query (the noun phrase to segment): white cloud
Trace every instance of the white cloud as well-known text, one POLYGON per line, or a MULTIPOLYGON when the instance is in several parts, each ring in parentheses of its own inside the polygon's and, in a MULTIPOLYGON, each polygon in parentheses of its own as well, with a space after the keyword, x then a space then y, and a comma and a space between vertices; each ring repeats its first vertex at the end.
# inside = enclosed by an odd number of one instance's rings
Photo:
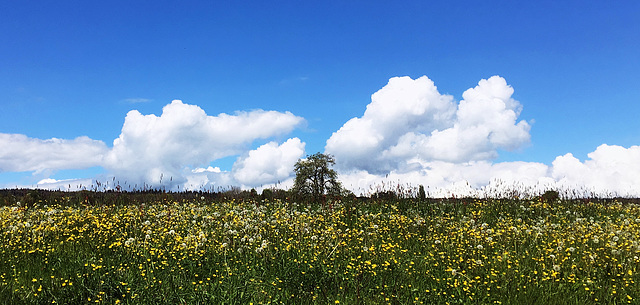
POLYGON ((217 159, 242 153, 251 142, 260 139, 266 139, 288 133, 304 122, 303 118, 296 116, 289 112, 283 112, 256 110, 248 112, 238 112, 233 115, 223 114, 216 116, 209 116, 199 106, 184 104, 180 100, 176 100, 165 106, 161 115, 143 115, 135 110, 128 112, 120 135, 114 142, 112 149, 105 158, 105 167, 116 176, 123 176, 134 181, 152 184, 185 183, 184 176, 193 168, 206 165, 217 159))
POLYGON ((472 195, 479 196, 489 196, 515 194, 540 194, 549 189, 557 189, 566 196, 579 197, 614 197, 618 196, 629 197, 640 197, 640 145, 627 148, 619 146, 601 145, 593 152, 588 154, 589 159, 581 162, 570 153, 556 158, 551 166, 534 162, 508 162, 492 163, 488 161, 475 161, 460 163, 437 161, 424 163, 410 171, 391 171, 386 174, 373 174, 363 170, 341 171, 340 178, 346 187, 358 194, 372 193, 379 189, 392 190, 399 186, 415 187, 419 185, 430 186, 430 196, 472 195))
POLYGON ((247 186, 256 186, 273 183, 276 181, 284 181, 292 177, 295 163, 304 155, 305 143, 301 142, 299 138, 292 138, 280 145, 275 142, 270 142, 259 147, 255 150, 250 151, 246 156, 241 158, 234 164, 233 177, 241 184, 247 186))
POLYGON ((590 159, 582 162, 569 154, 557 158, 551 166, 533 162, 511 162, 493 163, 500 149, 513 150, 525 146, 530 140, 530 125, 525 121, 517 121, 522 108, 520 103, 512 98, 514 91, 502 77, 494 76, 465 91, 460 102, 456 104, 451 96, 440 94, 432 81, 425 77, 414 80, 407 77, 392 78, 387 85, 374 94, 362 117, 354 118, 346 122, 327 142, 325 150, 336 157, 337 167, 344 185, 356 193, 370 193, 380 189, 393 190, 401 186, 416 186, 420 184, 431 187, 431 195, 442 196, 475 194, 540 193, 552 188, 558 188, 569 194, 575 190, 582 190, 581 195, 606 195, 640 196, 640 147, 601 146, 588 155, 590 159))
POLYGON ((344 186, 359 194, 373 193, 379 190, 393 190, 399 187, 415 187, 419 185, 430 186, 432 195, 438 196, 463 195, 472 195, 470 190, 475 190, 476 194, 482 194, 476 190, 489 186, 504 191, 495 185, 498 181, 508 188, 517 185, 529 188, 540 185, 547 185, 550 179, 546 178, 550 169, 545 164, 530 162, 511 162, 493 163, 486 161, 474 161, 462 163, 455 163, 440 161, 421 163, 419 168, 409 171, 392 171, 386 174, 372 174, 364 170, 344 171, 339 174, 344 186))
POLYGON ((19 134, 6 134, 0 133, 0 172, 10 172, 33 171, 37 173, 48 172, 67 169, 82 169, 100 165, 103 157, 108 151, 107 146, 101 141, 93 140, 85 136, 79 137, 72 140, 54 138, 45 140, 32 138, 19 134))
POLYGON ((82 137, 71 140, 53 138, 46 140, 36 139, 17 134, 0 134, 0 172, 17 172, 32 171, 39 180, 37 184, 53 187, 61 183, 50 177, 56 170, 77 169, 101 166, 107 170, 109 176, 114 176, 130 185, 173 188, 179 185, 193 189, 206 186, 228 187, 239 183, 249 185, 275 183, 291 176, 290 169, 304 150, 304 144, 298 139, 291 139, 279 146, 274 142, 265 145, 241 158, 233 173, 221 171, 219 167, 208 166, 211 162, 224 157, 245 154, 253 142, 283 136, 304 123, 304 119, 287 112, 257 110, 209 116, 198 106, 185 104, 177 100, 164 107, 161 115, 143 115, 134 109, 127 114, 120 136, 113 141, 113 146, 110 150, 104 142, 82 137), (258 177, 248 176, 258 171, 265 171, 258 177), (268 166, 259 164, 263 161, 269 162, 268 166))
POLYGON ((60 181, 55 179, 49 178, 45 178, 47 179, 43 179, 37 182, 37 184, 50 184, 59 182, 60 181))
POLYGON ((143 98, 129 98, 122 100, 125 102, 133 104, 143 103, 147 103, 152 101, 151 99, 143 98))
POLYGON ((516 121, 521 109, 519 102, 511 98, 513 91, 503 78, 496 76, 480 81, 477 86, 464 92, 462 101, 457 105, 451 96, 440 94, 432 81, 425 76, 414 80, 408 77, 399 77, 390 79, 387 85, 372 95, 372 100, 362 117, 351 119, 327 141, 326 152, 335 155, 338 167, 342 169, 358 169, 376 173, 382 173, 408 166, 411 170, 411 160, 434 161, 443 161, 456 163, 491 159, 496 157, 498 149, 516 149, 529 142, 529 124, 525 121, 516 121))
POLYGON ((592 192, 598 194, 605 194, 608 192, 615 192, 621 195, 633 194, 640 196, 640 146, 633 146, 626 148, 619 146, 602 144, 595 151, 588 154, 589 159, 582 162, 569 153, 563 156, 559 156, 553 161, 552 178, 557 181, 561 185, 578 190, 582 189, 586 192, 592 192))
MULTIPOLYGON (((559 188, 569 194, 607 196, 611 195, 640 196, 640 146, 623 147, 603 144, 581 161, 569 153, 556 158, 551 165, 532 162, 491 162, 501 149, 511 150, 521 148, 529 142, 529 123, 517 120, 522 106, 511 97, 514 91, 502 78, 494 76, 465 91, 460 102, 455 102, 451 96, 440 94, 432 81, 425 77, 414 80, 407 77, 392 78, 386 86, 374 94, 363 115, 347 122, 327 140, 326 152, 335 155, 342 184, 358 194, 375 192, 379 186, 390 191, 424 184, 431 196, 511 194, 509 192, 542 192, 551 188, 559 188)), ((304 123, 304 119, 287 112, 257 110, 210 116, 197 106, 174 101, 164 107, 161 115, 144 115, 134 109, 127 114, 121 133, 110 149, 103 142, 84 137, 73 139, 36 139, 17 134, 0 134, 0 172, 17 172, 32 171, 39 181, 30 187, 73 190, 91 186, 93 179, 56 180, 49 177, 54 171, 102 166, 109 172, 100 179, 114 176, 130 185, 162 186, 174 190, 223 190, 233 186, 264 188, 279 183, 278 187, 287 188, 293 184, 293 166, 304 154, 306 144, 296 137, 281 143, 272 141, 249 151, 252 142, 282 137, 304 123), (210 165, 216 159, 240 155, 229 172, 210 165)), ((105 182, 107 188, 114 185, 105 182)))
POLYGON ((210 166, 206 168, 197 168, 192 170, 192 173, 200 173, 207 172, 220 173, 221 171, 222 170, 218 167, 214 167, 210 166))

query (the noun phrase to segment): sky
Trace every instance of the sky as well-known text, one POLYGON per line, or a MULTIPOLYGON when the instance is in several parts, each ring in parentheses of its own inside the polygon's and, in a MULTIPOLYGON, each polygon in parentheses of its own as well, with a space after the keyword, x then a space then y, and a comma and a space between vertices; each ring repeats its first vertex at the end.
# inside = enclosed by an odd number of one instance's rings
POLYGON ((333 154, 343 186, 359 194, 386 185, 426 185, 431 192, 463 193, 502 184, 572 189, 601 194, 640 196, 640 18, 640 3, 636 1, 320 1, 102 1, 3 1, 0 5, 0 115, 0 188, 33 187, 74 190, 91 185, 134 187, 147 186, 176 190, 198 189, 290 187, 295 161, 317 152, 333 154))

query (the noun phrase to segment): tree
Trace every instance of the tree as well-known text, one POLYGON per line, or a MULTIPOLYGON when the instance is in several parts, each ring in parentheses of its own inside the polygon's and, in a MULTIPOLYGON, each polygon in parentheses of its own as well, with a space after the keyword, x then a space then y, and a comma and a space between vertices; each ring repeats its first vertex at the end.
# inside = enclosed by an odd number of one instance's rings
POLYGON ((423 185, 419 185, 418 198, 419 200, 424 201, 426 199, 426 195, 425 190, 423 185))
POLYGON ((304 160, 300 159, 296 162, 294 169, 296 175, 293 189, 295 193, 304 197, 310 197, 315 200, 319 199, 322 195, 340 195, 342 188, 340 183, 337 179, 337 172, 330 167, 335 164, 335 160, 332 155, 317 153, 308 157, 304 160))

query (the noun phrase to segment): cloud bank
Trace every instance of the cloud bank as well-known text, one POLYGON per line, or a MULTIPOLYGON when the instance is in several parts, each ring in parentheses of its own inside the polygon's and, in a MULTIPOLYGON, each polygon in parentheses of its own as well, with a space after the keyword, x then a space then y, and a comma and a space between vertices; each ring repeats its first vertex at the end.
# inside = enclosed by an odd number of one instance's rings
POLYGON ((427 161, 440 161, 456 163, 492 159, 497 157, 497 149, 517 149, 530 141, 529 124, 525 121, 516 121, 521 109, 520 103, 511 98, 513 91, 503 78, 496 76, 480 81, 477 86, 464 92, 462 101, 457 105, 451 96, 440 94, 432 81, 425 76, 415 80, 408 77, 391 78, 386 86, 372 95, 372 102, 367 106, 363 116, 351 119, 328 139, 325 150, 336 157, 337 165, 343 169, 358 169, 373 173, 383 173, 391 170, 412 171, 427 161))
POLYGON ((432 81, 424 76, 415 80, 408 77, 398 77, 390 79, 387 85, 374 94, 363 115, 349 120, 327 140, 325 151, 335 156, 341 179, 345 185, 357 193, 372 193, 381 186, 421 184, 432 188, 432 195, 440 196, 461 195, 477 195, 480 188, 491 191, 505 190, 514 186, 540 192, 552 188, 581 191, 581 195, 607 195, 640 196, 640 158, 637 145, 630 148, 602 145, 587 156, 591 159, 582 162, 569 154, 557 157, 551 166, 533 162, 491 162, 497 157, 500 150, 514 150, 524 148, 530 141, 530 123, 518 119, 523 106, 512 97, 514 90, 503 78, 496 76, 479 81, 478 85, 465 91, 460 102, 455 102, 452 96, 440 94, 432 81))
MULTIPOLYGON (((251 151, 250 146, 257 141, 281 137, 305 123, 304 119, 287 112, 257 110, 212 116, 208 115, 200 107, 175 100, 164 107, 161 115, 144 115, 134 109, 127 114, 119 137, 114 140, 111 149, 102 141, 92 140, 85 136, 70 140, 54 139, 44 140, 29 138, 23 135, 0 134, 0 172, 32 171, 47 176, 60 170, 77 169, 100 166, 107 170, 109 177, 113 177, 135 188, 150 187, 161 187, 173 190, 232 186, 239 185, 250 187, 276 183, 292 178, 295 161, 304 155, 304 143, 297 138, 290 139, 281 144, 271 141, 251 151), (216 160, 235 155, 240 155, 231 172, 226 172, 208 165, 216 160)), ((38 180, 37 186, 56 188, 68 188, 73 181, 47 178, 38 180)))
MULTIPOLYGON (((587 160, 579 160, 570 153, 558 157, 550 164, 531 162, 494 162, 500 151, 524 149, 530 142, 530 123, 519 118, 523 106, 512 97, 514 90, 502 77, 496 76, 479 81, 476 87, 465 90, 460 101, 439 92, 433 81, 425 76, 414 80, 408 77, 395 77, 373 95, 362 116, 350 119, 326 141, 325 152, 335 155, 337 169, 344 186, 358 194, 371 193, 381 186, 390 189, 400 186, 426 185, 431 196, 479 196, 501 192, 517 186, 537 193, 553 187, 566 190, 576 196, 640 196, 640 146, 625 147, 603 144, 590 153, 587 160)), ((288 112, 257 110, 210 116, 202 108, 175 100, 163 108, 161 115, 144 115, 134 109, 127 114, 121 132, 111 147, 85 136, 70 140, 54 139, 42 140, 16 134, 0 134, 0 172, 33 172, 39 176, 38 186, 46 188, 74 188, 74 182, 88 185, 91 179, 57 180, 48 177, 56 171, 100 166, 107 170, 106 179, 114 176, 132 186, 160 187, 173 190, 201 189, 216 190, 237 186, 248 189, 275 186, 288 189, 293 183, 293 168, 296 161, 305 156, 305 144, 299 137, 276 142, 305 123, 305 119, 288 112), (230 171, 211 166, 217 159, 238 156, 230 171)))
POLYGON ((38 174, 50 172, 54 170, 75 169, 81 169, 101 165, 103 158, 108 151, 107 145, 101 141, 93 140, 85 136, 70 140, 54 138, 45 140, 32 138, 19 134, 6 134, 0 133, 0 172, 14 172, 33 171, 38 174))
POLYGON ((270 138, 287 134, 303 123, 304 119, 289 112, 283 112, 256 110, 248 112, 238 112, 233 115, 224 114, 209 116, 199 106, 186 104, 176 100, 164 107, 161 115, 143 115, 135 110, 128 112, 120 135, 113 143, 113 147, 104 158, 104 167, 116 176, 126 177, 131 180, 155 185, 170 182, 174 184, 184 183, 187 179, 183 176, 194 168, 205 166, 218 159, 244 153, 250 144, 257 140, 270 138))

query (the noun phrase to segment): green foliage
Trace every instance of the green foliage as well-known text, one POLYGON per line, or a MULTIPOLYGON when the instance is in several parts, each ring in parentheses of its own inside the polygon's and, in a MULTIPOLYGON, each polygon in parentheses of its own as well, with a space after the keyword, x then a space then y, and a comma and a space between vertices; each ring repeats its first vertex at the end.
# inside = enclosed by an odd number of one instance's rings
MULTIPOLYGON (((415 198, 335 201, 331 208, 296 204, 290 201, 229 199, 212 202, 202 196, 189 200, 174 201, 158 194, 159 201, 118 205, 105 202, 96 194, 78 192, 89 203, 77 205, 48 200, 49 193, 41 192, 42 201, 26 209, 24 205, 0 207, 1 234, 5 241, 0 247, 0 303, 13 304, 177 304, 406 304, 637 304, 640 294, 638 265, 640 261, 640 208, 636 203, 612 201, 555 200, 552 204, 539 197, 533 200, 495 199, 432 199, 429 205, 420 204, 415 198)), ((281 190, 268 190, 274 198, 287 193, 281 190)), ((122 200, 131 202, 132 194, 121 194, 122 200)))
POLYGON ((547 202, 551 202, 555 201, 559 199, 559 192, 555 190, 548 190, 542 195, 542 199, 547 202))
POLYGON ((303 160, 301 159, 296 162, 294 169, 296 176, 293 188, 293 192, 300 197, 304 199, 309 199, 317 201, 324 195, 340 196, 343 192, 340 182, 337 179, 337 172, 330 167, 336 163, 332 155, 317 153, 303 160))
POLYGON ((426 195, 425 190, 423 185, 419 185, 418 196, 418 198, 420 201, 424 201, 426 199, 426 195))

